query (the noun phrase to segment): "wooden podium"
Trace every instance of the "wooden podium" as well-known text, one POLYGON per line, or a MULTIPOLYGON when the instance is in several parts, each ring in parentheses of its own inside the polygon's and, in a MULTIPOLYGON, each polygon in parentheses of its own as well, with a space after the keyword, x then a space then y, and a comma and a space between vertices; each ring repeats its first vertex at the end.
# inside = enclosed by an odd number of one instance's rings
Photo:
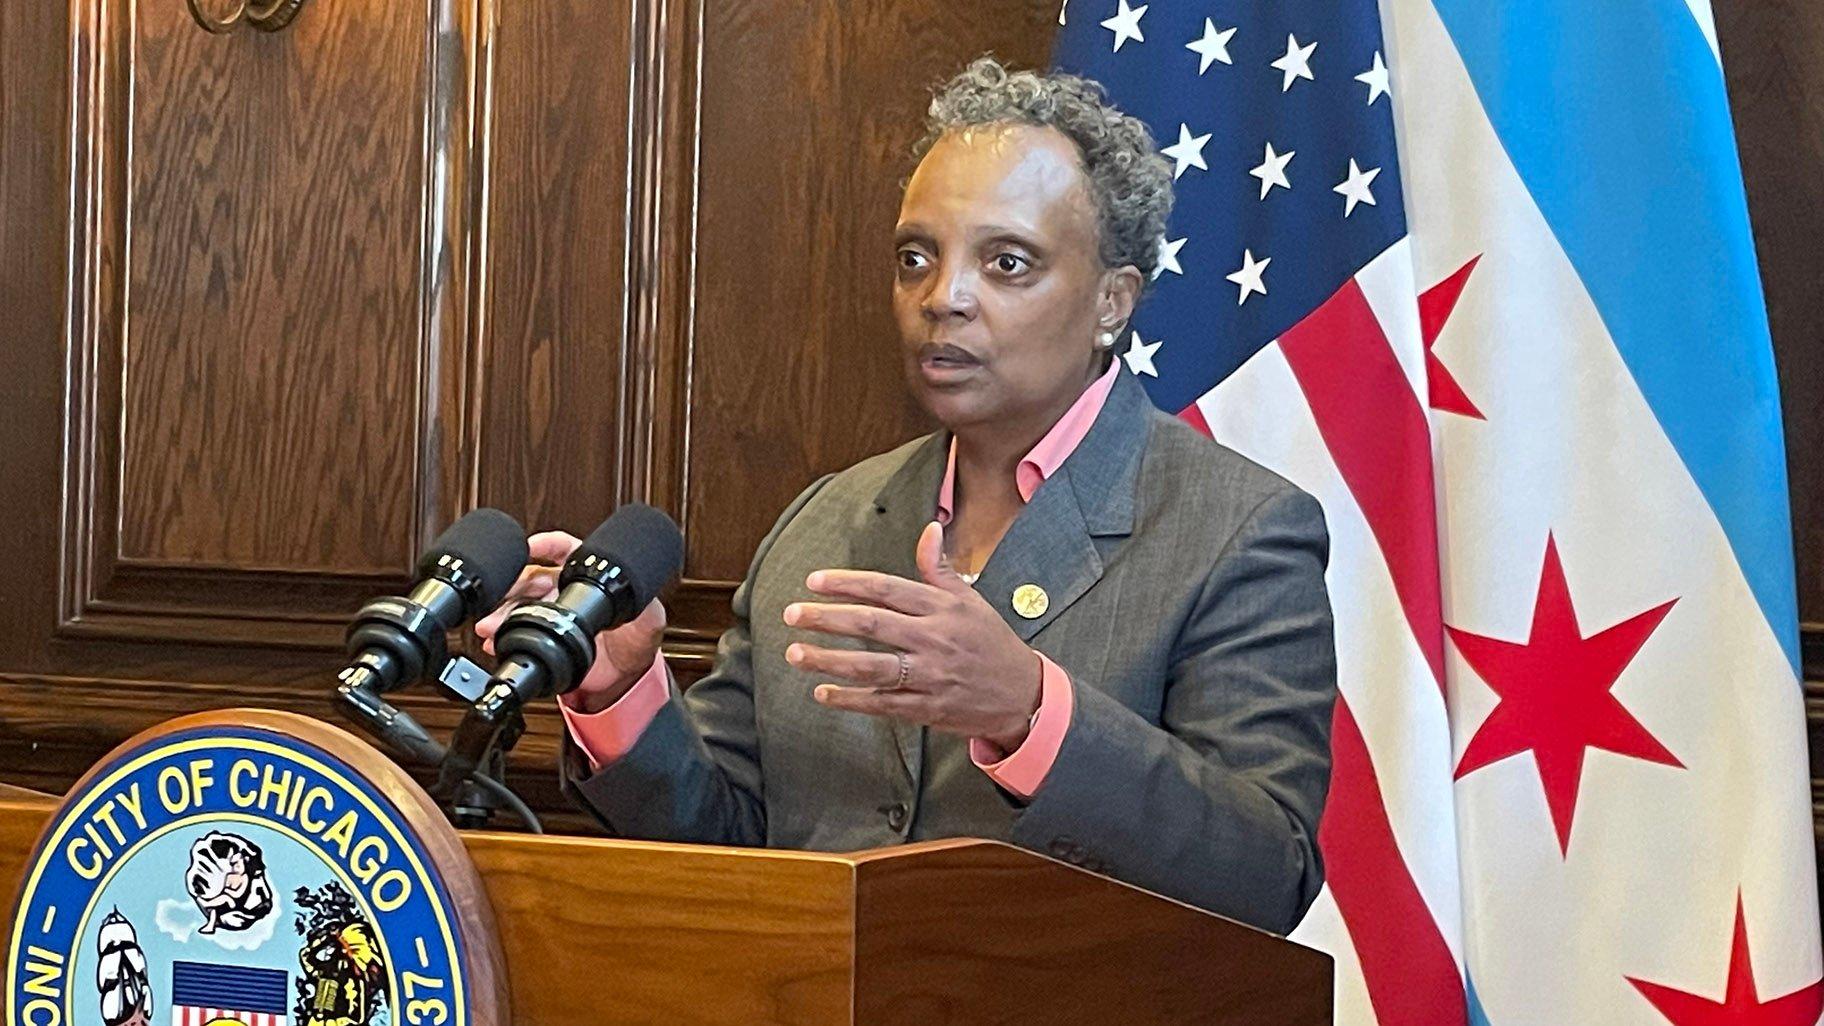
MULTIPOLYGON (((1331 962, 1327 956, 1239 924, 1004 844, 969 840, 942 841, 845 855, 469 832, 461 836, 484 884, 505 958, 513 1021, 530 1026, 837 1024, 1120 1024, 1291 1024, 1325 1026, 1331 1022, 1331 962)), ((0 890, 17 895, 22 868, 56 803, 53 798, 0 797, 0 890)))

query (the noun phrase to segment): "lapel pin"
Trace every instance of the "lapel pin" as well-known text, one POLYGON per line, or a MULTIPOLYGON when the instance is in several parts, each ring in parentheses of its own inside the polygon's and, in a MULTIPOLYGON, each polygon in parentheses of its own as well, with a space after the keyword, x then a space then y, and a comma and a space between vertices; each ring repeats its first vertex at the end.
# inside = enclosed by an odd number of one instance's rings
POLYGON ((1020 586, 1012 593, 1012 608, 1022 617, 1030 620, 1040 618, 1049 608, 1049 598, 1044 589, 1035 584, 1028 583, 1020 586))

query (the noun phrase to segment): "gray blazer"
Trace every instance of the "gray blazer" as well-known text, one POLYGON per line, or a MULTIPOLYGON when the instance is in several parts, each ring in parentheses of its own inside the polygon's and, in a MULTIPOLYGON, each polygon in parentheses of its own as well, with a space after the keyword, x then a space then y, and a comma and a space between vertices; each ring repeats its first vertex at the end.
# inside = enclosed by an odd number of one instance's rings
POLYGON ((721 638, 713 672, 667 704, 628 754, 591 776, 582 754, 566 746, 566 786, 614 833, 622 837, 823 850, 853 850, 956 835, 1004 840, 1276 932, 1289 931, 1316 894, 1323 874, 1315 837, 1328 782, 1330 725, 1336 674, 1331 613, 1324 578, 1328 542, 1321 509, 1309 495, 1152 407, 1139 383, 1124 371, 1083 443, 1031 497, 986 564, 976 585, 1020 637, 1065 668, 1075 685, 1075 713, 1053 768, 1030 803, 1017 802, 970 762, 966 740, 915 726, 824 708, 810 697, 820 679, 791 668, 782 657, 789 641, 845 642, 788 628, 781 617, 787 603, 810 598, 804 578, 820 567, 872 568, 915 579, 914 541, 933 516, 950 437, 941 431, 817 481, 799 496, 760 545, 733 601, 734 625, 721 638), (1010 596, 1026 582, 1046 590, 1050 608, 1031 621, 1013 612, 1010 596))

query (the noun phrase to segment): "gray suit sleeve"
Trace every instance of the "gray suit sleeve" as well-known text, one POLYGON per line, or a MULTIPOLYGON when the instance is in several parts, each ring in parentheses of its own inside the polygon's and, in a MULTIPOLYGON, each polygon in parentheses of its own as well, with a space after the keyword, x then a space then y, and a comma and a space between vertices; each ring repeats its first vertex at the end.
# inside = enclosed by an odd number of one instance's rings
POLYGON ((827 475, 801 493, 762 541, 732 601, 733 624, 720 638, 712 671, 684 693, 670 680, 671 698, 624 756, 589 776, 587 760, 566 738, 564 772, 567 789, 615 835, 628 838, 748 846, 766 843, 766 814, 755 714, 749 611, 756 577, 775 541, 798 512, 831 478, 827 475))
POLYGON ((1281 491, 1258 505, 1218 558, 1174 650, 1158 726, 1097 689, 1078 681, 1072 722, 1048 777, 1016 820, 1014 840, 1037 851, 1068 855, 1084 866, 1268 930, 1287 933, 1313 900, 1323 879, 1316 835, 1329 778, 1329 740, 1336 672, 1332 617, 1324 579, 1328 541, 1320 505, 1303 492, 1281 491))

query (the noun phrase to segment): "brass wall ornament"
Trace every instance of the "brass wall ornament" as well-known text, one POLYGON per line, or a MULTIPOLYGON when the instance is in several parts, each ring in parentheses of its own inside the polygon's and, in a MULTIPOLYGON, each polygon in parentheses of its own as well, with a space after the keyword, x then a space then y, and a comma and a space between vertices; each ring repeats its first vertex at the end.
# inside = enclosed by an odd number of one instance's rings
POLYGON ((202 9, 200 0, 187 0, 189 9, 195 21, 204 29, 215 34, 226 34, 244 26, 267 32, 276 32, 289 25, 303 5, 304 0, 260 0, 256 2, 237 0, 234 11, 225 18, 217 18, 202 9))

